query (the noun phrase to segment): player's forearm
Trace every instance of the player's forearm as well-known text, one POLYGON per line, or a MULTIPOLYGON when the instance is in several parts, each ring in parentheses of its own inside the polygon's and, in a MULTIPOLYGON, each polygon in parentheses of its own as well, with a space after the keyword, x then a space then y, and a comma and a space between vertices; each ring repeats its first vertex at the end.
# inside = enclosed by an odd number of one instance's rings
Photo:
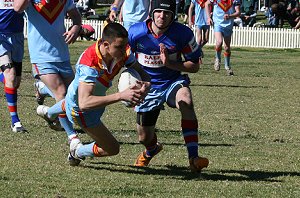
POLYGON ((147 72, 144 71, 140 64, 136 61, 135 63, 130 66, 131 67, 137 71, 140 75, 142 80, 145 81, 150 82, 151 80, 151 79, 147 72))
POLYGON ((235 12, 234 13, 229 15, 229 18, 233 19, 240 16, 241 12, 240 11, 240 7, 238 6, 235 7, 235 12))
POLYGON ((195 63, 191 61, 182 62, 172 61, 168 61, 170 62, 166 64, 166 68, 167 67, 174 70, 179 71, 185 72, 194 73, 198 72, 200 67, 199 64, 200 63, 195 63))
POLYGON ((27 7, 30 2, 30 0, 14 0, 14 9, 15 11, 20 13, 24 11, 27 7))
POLYGON ((114 103, 118 102, 122 100, 120 93, 116 93, 114 94, 113 94, 105 96, 97 96, 91 95, 85 98, 80 98, 79 96, 79 107, 81 111, 85 111, 97 109, 102 108, 114 103))

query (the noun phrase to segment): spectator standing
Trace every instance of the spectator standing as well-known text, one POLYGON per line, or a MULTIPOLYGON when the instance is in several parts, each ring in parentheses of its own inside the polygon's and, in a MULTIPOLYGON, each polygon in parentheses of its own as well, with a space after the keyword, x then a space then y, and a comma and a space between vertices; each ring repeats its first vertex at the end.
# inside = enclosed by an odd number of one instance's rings
POLYGON ((0 80, 4 85, 4 90, 11 118, 11 128, 13 132, 26 132, 26 129, 22 125, 19 118, 17 108, 17 101, 18 97, 17 90, 20 86, 22 70, 22 61, 24 53, 24 39, 23 30, 24 24, 23 13, 18 13, 14 11, 13 6, 13 1, 0 0, 0 69, 0 80))
POLYGON ((208 0, 205 7, 207 15, 211 14, 210 13, 210 8, 213 4, 213 18, 207 17, 207 23, 214 26, 214 33, 216 41, 215 50, 216 51, 214 68, 216 71, 220 71, 221 58, 222 46, 224 40, 224 56, 225 68, 227 72, 227 75, 231 76, 234 75, 233 71, 230 64, 231 48, 230 49, 231 38, 233 31, 233 24, 235 18, 240 16, 240 4, 241 4, 240 0, 208 0))
POLYGON ((177 108, 181 113, 182 118, 181 120, 182 134, 187 148, 190 167, 191 171, 199 171, 208 166, 208 159, 199 157, 198 152, 198 122, 196 114, 194 110, 191 89, 189 88, 190 80, 187 74, 182 74, 181 72, 197 73, 199 69, 199 59, 201 55, 201 50, 195 40, 194 35, 190 28, 182 24, 175 22, 176 6, 175 0, 155 0, 152 4, 151 19, 134 25, 129 30, 129 43, 139 62, 143 68, 151 77, 151 88, 143 103, 135 107, 137 114, 137 129, 139 140, 146 148, 138 157, 134 165, 140 167, 147 166, 152 158, 162 150, 162 144, 157 141, 157 136, 155 132, 155 126, 159 115, 165 103, 172 108, 177 108), (183 63, 178 54, 183 54, 185 60, 183 63))

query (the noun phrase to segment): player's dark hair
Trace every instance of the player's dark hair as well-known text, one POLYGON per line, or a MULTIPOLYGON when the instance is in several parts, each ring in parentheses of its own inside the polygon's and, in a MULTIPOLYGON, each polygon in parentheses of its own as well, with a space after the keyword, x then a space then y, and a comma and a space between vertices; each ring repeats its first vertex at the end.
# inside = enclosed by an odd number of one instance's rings
POLYGON ((121 25, 118 23, 108 23, 103 30, 102 36, 102 40, 105 41, 112 42, 117 38, 128 38, 128 33, 126 29, 121 25))

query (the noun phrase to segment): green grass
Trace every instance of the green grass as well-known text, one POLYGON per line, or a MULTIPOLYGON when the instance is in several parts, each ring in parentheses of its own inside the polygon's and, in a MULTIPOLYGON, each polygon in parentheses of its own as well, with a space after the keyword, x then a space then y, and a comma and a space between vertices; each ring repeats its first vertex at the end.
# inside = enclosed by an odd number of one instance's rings
MULTIPOLYGON (((162 153, 155 157, 148 168, 138 169, 132 166, 137 155, 144 149, 138 142, 135 130, 135 115, 133 111, 119 103, 109 106, 103 117, 103 121, 121 143, 121 150, 118 156, 103 158, 86 159, 79 167, 70 167, 66 161, 68 150, 66 134, 49 129, 44 121, 35 114, 36 105, 28 54, 25 55, 23 79, 19 93, 19 114, 24 125, 30 132, 26 134, 11 133, 9 116, 4 95, 0 95, 1 156, 0 163, 0 197, 191 197, 300 197, 300 165, 299 137, 300 110, 299 106, 300 84, 299 49, 286 50, 238 48, 232 48, 232 65, 236 76, 226 77, 223 67, 220 72, 213 71, 213 47, 205 47, 204 64, 198 73, 190 75, 192 82, 191 86, 200 128, 200 154, 210 159, 210 166, 199 175, 190 173, 186 156, 186 150, 180 131, 180 113, 173 109, 167 108, 161 113, 157 126, 158 139, 165 145, 162 153)), ((70 46, 73 65, 82 51, 93 42, 80 41, 70 46)), ((79 135, 84 142, 92 141, 86 134, 79 135)), ((48 106, 54 103, 50 98, 45 101, 48 106)), ((109 92, 116 92, 115 85, 109 92)))

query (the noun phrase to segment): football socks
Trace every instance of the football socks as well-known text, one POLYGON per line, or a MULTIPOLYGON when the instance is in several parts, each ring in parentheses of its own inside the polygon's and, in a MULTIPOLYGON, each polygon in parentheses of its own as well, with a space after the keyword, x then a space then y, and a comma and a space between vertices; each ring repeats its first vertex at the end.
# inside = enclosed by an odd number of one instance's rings
POLYGON ((17 122, 20 122, 17 111, 17 89, 15 88, 10 88, 5 86, 4 89, 5 94, 6 96, 8 107, 12 121, 12 125, 17 122))
POLYGON ((155 132, 154 135, 154 136, 152 140, 149 145, 146 146, 146 155, 149 157, 153 157, 156 153, 158 147, 157 144, 157 136, 155 132))
POLYGON ((231 53, 229 52, 224 52, 224 59, 225 65, 225 69, 230 69, 230 59, 231 53))
POLYGON ((198 157, 198 121, 196 120, 182 120, 181 123, 182 128, 182 132, 187 149, 188 153, 188 157, 189 159, 191 158, 198 157))

